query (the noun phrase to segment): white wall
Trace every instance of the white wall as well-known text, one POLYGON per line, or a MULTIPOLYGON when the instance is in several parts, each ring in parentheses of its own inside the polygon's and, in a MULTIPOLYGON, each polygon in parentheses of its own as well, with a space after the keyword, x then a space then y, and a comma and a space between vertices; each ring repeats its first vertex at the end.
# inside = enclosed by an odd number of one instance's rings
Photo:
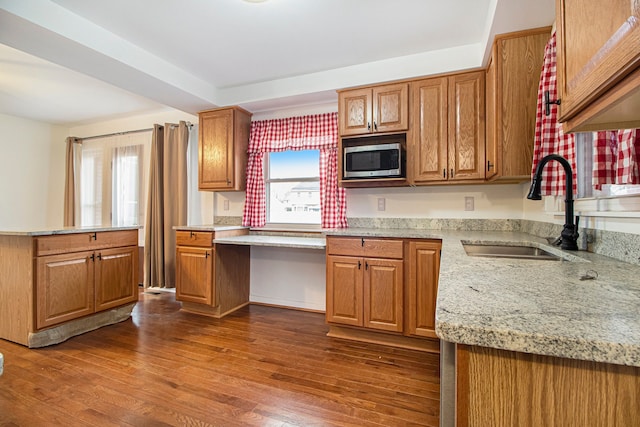
POLYGON ((4 135, 0 140, 0 228, 30 230, 62 227, 63 221, 64 175, 65 153, 65 139, 68 134, 68 128, 16 117, 0 114, 0 132, 4 135))

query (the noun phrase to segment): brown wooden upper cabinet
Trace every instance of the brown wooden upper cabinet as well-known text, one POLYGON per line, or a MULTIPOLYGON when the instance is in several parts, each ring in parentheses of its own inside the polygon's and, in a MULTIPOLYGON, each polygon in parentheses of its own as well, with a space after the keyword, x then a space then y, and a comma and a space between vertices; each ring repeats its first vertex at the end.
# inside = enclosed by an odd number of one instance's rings
POLYGON ((410 162, 408 180, 417 185, 435 183, 485 180, 485 71, 475 71, 415 81, 411 83, 412 113, 412 138, 410 148, 412 154, 408 158, 410 162))
POLYGON ((341 136, 360 135, 375 133, 407 131, 408 127, 408 83, 401 83, 357 89, 344 90, 339 92, 339 128, 341 136))
POLYGON ((199 112, 199 189, 213 191, 243 191, 246 187, 246 176, 247 152, 250 128, 251 113, 238 107, 229 107, 218 109, 199 112))
POLYGON ((537 104, 537 93, 544 54, 544 48, 551 34, 551 27, 541 28, 499 35, 495 39, 486 74, 486 165, 485 172, 487 180, 518 181, 525 181, 530 179, 532 164, 537 104))
POLYGON ((578 131, 640 127, 640 6, 640 2, 628 0, 612 0, 604 2, 599 0, 556 0, 557 40, 557 73, 560 104, 559 111, 559 121, 566 122, 564 131, 578 131))

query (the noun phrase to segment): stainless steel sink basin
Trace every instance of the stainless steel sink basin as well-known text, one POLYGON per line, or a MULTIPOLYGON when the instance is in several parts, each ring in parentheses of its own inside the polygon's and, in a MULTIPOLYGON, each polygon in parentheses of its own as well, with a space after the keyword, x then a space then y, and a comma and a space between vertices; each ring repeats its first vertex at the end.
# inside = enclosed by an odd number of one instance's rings
POLYGON ((535 247, 527 246, 490 245, 476 244, 462 244, 468 256, 504 258, 543 260, 557 261, 563 258, 548 252, 543 249, 535 247))

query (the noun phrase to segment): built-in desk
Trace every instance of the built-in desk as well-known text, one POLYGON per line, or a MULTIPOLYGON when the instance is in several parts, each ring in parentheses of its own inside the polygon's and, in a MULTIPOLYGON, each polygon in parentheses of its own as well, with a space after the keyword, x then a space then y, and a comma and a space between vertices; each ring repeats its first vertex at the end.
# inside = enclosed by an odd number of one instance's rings
POLYGON ((213 240, 214 244, 229 244, 238 245, 261 246, 288 248, 315 249, 325 250, 327 240, 323 237, 310 237, 288 236, 258 235, 245 235, 222 238, 217 238, 213 240))

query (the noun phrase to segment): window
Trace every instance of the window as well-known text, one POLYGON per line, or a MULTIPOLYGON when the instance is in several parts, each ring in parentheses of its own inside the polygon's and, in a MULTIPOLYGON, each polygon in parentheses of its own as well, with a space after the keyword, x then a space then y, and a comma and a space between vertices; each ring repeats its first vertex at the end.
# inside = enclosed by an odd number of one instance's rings
POLYGON ((151 137, 149 132, 86 140, 82 142, 80 160, 80 226, 96 226, 109 225, 124 226, 144 224, 146 203, 147 183, 151 137))
MULTIPOLYGON (((577 198, 607 198, 640 194, 640 185, 636 184, 615 184, 611 183, 599 185, 594 184, 594 148, 594 133, 590 132, 576 133, 576 144, 577 188, 578 186, 577 198)), ((611 180, 615 180, 617 165, 613 157, 609 159, 607 170, 600 173, 615 177, 611 180)), ((603 162, 596 167, 602 168, 604 164, 603 162)), ((638 167, 633 161, 633 166, 638 167)), ((633 174, 638 176, 638 171, 633 174)))
POLYGON ((267 209, 267 224, 321 224, 319 162, 319 150, 303 150, 301 151, 287 151, 266 153, 267 159, 265 170, 266 197, 267 209))

